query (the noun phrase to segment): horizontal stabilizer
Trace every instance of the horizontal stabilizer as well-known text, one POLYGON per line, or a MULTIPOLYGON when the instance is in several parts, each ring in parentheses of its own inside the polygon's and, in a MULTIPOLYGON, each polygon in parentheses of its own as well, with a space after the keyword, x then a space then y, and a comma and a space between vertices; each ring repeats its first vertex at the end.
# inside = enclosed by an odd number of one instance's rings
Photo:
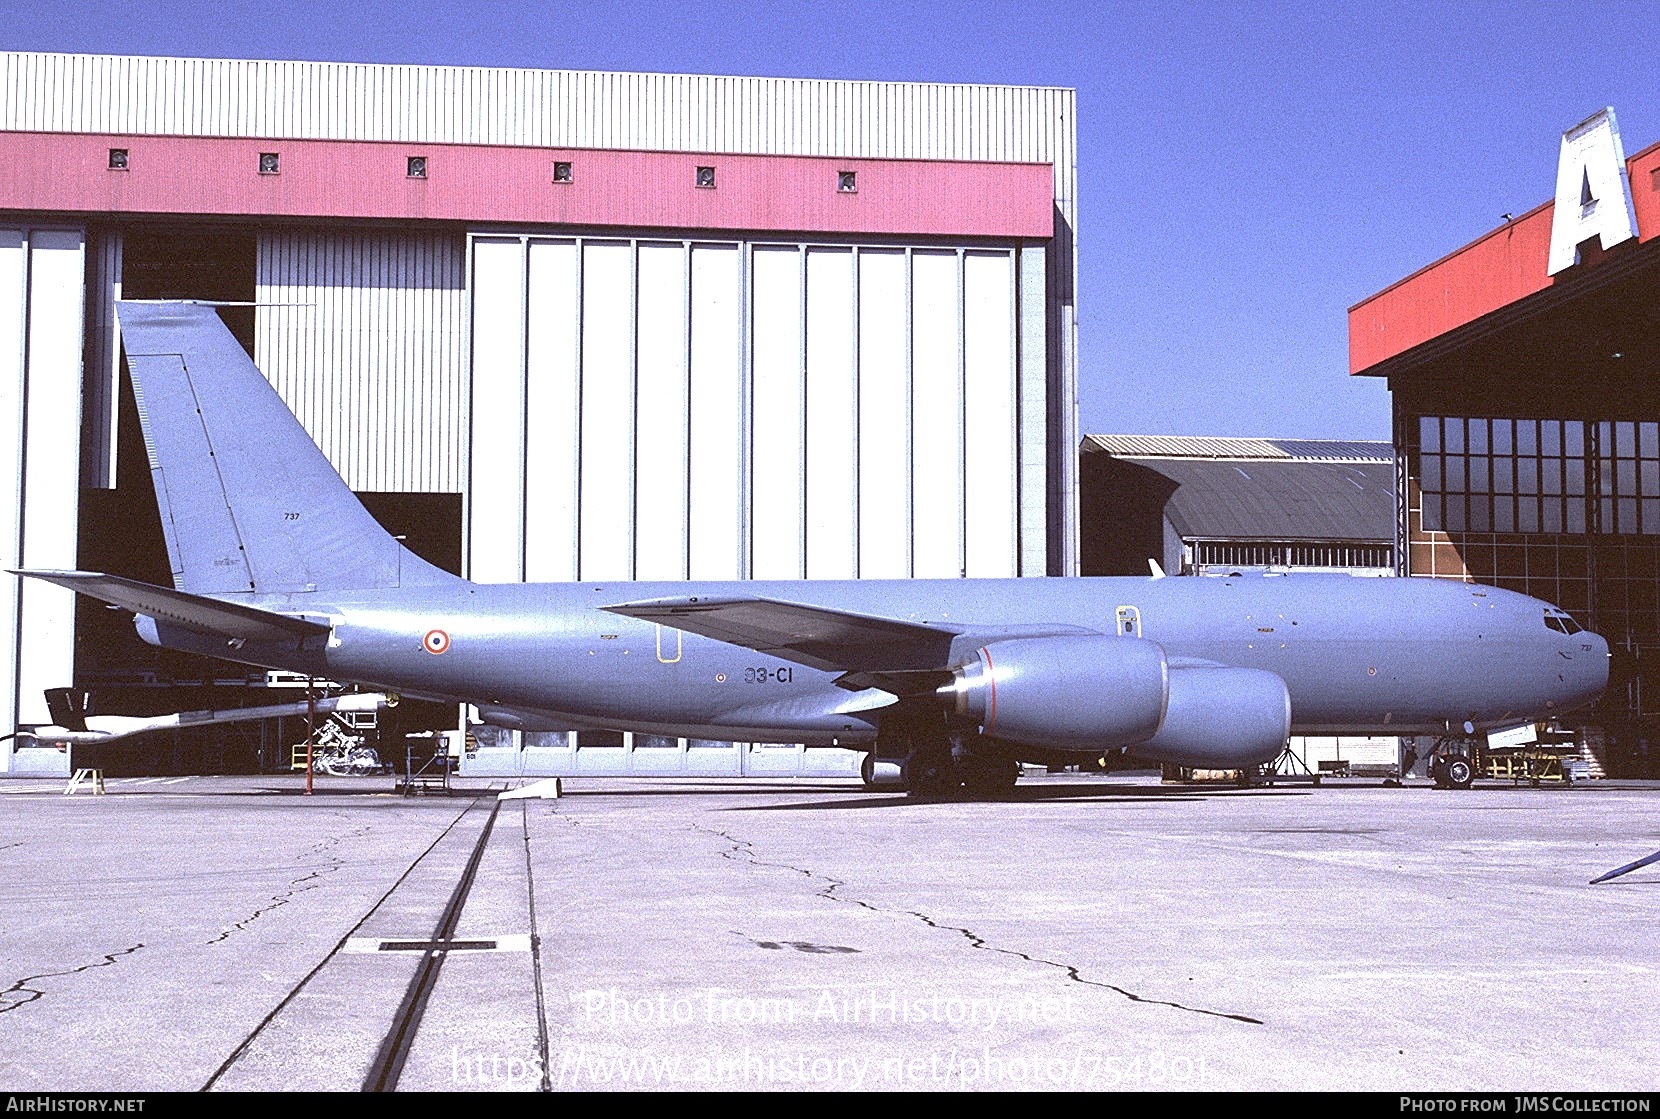
POLYGON ((940 669, 947 663, 952 642, 962 630, 767 599, 690 597, 626 603, 605 607, 610 612, 666 625, 826 671, 894 671, 940 669))
POLYGON ((318 622, 165 588, 117 576, 94 572, 39 570, 13 570, 14 574, 39 579, 158 620, 230 639, 259 643, 296 643, 304 639, 329 634, 330 627, 318 622))
POLYGON ((358 712, 377 711, 389 705, 390 698, 382 693, 355 693, 346 695, 321 697, 313 700, 242 708, 198 710, 148 717, 109 715, 86 716, 81 727, 53 725, 22 728, 17 733, 40 742, 85 745, 111 742, 159 730, 287 717, 302 717, 310 714, 325 715, 335 712, 358 712))

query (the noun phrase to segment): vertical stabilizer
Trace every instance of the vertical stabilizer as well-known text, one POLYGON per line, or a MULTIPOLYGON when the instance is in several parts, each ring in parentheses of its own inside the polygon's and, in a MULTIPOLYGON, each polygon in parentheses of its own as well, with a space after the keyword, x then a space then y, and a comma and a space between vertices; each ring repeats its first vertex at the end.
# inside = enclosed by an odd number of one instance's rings
POLYGON ((175 585, 178 590, 210 596, 348 591, 437 584, 457 579, 413 555, 386 532, 361 504, 223 323, 214 307, 206 304, 120 302, 117 309, 175 585))

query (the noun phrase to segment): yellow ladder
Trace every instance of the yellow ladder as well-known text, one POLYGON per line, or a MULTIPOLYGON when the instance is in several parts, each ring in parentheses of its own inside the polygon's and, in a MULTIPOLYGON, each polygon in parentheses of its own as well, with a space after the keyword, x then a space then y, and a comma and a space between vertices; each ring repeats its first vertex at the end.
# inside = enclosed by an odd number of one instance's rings
POLYGON ((73 795, 80 791, 83 785, 91 790, 94 795, 104 795, 106 791, 104 780, 101 769, 83 768, 77 770, 64 791, 64 795, 73 795))

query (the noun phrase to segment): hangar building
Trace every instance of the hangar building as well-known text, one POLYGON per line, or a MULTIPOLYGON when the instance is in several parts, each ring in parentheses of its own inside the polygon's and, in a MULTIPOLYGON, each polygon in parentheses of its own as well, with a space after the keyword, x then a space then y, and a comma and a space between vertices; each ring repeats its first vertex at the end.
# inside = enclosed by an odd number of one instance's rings
MULTIPOLYGON (((1012 576, 1075 572, 1075 98, 1069 89, 325 63, 3 53, 0 67, 0 433, 17 479, 0 490, 0 553, 8 567, 98 568, 164 584, 168 579, 132 397, 123 380, 113 306, 119 298, 198 298, 258 304, 224 312, 233 329, 339 470, 389 528, 437 563, 481 580, 1012 576)), ((235 673, 141 647, 123 620, 49 585, 14 583, 0 599, 0 723, 45 722, 44 688, 200 680, 235 673)), ((223 704, 171 691, 161 708, 223 704)))
POLYGON ((1209 574, 1255 569, 1338 571, 1367 575, 1394 574, 1394 451, 1388 442, 1132 435, 1090 435, 1083 438, 1080 465, 1081 574, 1089 575, 1146 575, 1152 559, 1168 574, 1209 574))
MULTIPOLYGON (((1564 133, 1559 147, 1555 197, 1355 305, 1349 310, 1350 373, 1387 378, 1392 401, 1393 435, 1400 471, 1396 528, 1403 574, 1470 579, 1505 586, 1556 603, 1608 639, 1615 652, 1609 692, 1590 719, 1589 745, 1611 775, 1651 772, 1647 753, 1660 715, 1660 144, 1626 158, 1612 110, 1604 110, 1564 133)), ((1557 139, 1540 137, 1542 172, 1557 139)))

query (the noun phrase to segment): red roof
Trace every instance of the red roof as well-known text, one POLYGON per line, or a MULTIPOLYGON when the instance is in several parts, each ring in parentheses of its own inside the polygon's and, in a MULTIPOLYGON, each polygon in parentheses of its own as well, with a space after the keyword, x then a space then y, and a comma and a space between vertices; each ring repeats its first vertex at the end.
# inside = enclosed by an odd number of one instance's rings
MULTIPOLYGON (((1547 274, 1554 201, 1543 204, 1349 308, 1350 373, 1359 374, 1450 331, 1552 286, 1553 278, 1547 274)), ((1660 185, 1660 146, 1659 142, 1627 159, 1639 243, 1660 235, 1660 185)))

